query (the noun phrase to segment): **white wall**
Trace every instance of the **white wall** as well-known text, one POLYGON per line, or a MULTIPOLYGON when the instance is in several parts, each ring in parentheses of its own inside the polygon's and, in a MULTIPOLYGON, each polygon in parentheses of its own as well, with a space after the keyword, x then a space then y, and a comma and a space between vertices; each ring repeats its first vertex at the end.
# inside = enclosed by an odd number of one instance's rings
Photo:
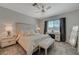
POLYGON ((73 12, 66 13, 56 16, 51 17, 43 20, 41 23, 40 28, 42 28, 41 32, 42 31, 43 34, 44 26, 44 21, 47 20, 54 19, 58 19, 64 17, 66 17, 66 34, 67 42, 70 38, 70 36, 72 28, 74 25, 79 25, 79 10, 75 10, 77 11, 71 11, 73 12))
MULTIPOLYGON (((37 20, 33 18, 23 14, 19 13, 15 11, 13 11, 9 9, 1 7, 0 8, 0 24, 13 24, 12 25, 14 28, 14 24, 17 22, 25 23, 35 25, 36 27, 37 23, 37 20)), ((0 30, 4 30, 1 28, 0 28, 0 30)), ((0 26, 1 26, 2 25, 0 25, 0 26)), ((1 32, 3 31, 0 31, 1 32)))

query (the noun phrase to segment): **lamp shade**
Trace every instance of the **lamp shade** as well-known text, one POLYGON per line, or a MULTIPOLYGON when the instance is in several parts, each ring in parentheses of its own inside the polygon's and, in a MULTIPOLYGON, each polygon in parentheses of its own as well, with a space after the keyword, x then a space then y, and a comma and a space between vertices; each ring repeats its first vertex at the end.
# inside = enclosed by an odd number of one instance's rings
POLYGON ((6 26, 5 29, 7 31, 12 31, 12 26, 6 26))
POLYGON ((37 30, 40 30, 39 26, 38 28, 37 26, 37 30))

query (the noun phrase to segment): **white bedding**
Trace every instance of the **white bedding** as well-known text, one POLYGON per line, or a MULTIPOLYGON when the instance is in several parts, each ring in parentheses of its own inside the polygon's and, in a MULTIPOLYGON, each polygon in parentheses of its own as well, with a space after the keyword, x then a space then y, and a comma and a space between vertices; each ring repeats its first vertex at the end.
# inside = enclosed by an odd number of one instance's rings
POLYGON ((30 36, 25 35, 21 36, 21 37, 18 41, 18 42, 24 49, 25 50, 27 51, 27 54, 32 54, 34 49, 39 45, 39 42, 45 39, 51 37, 49 35, 39 34, 36 34, 32 35, 28 35, 30 36))
POLYGON ((20 37, 18 41, 17 39, 18 42, 24 49, 27 53, 28 54, 32 54, 33 53, 33 49, 34 49, 38 46, 39 42, 45 39, 50 37, 51 36, 47 35, 36 33, 37 31, 36 30, 36 26, 34 25, 23 23, 16 23, 16 29, 17 35, 20 37), (18 34, 19 34, 20 35, 18 35, 18 34))
POLYGON ((45 39, 50 37, 50 36, 42 34, 34 34, 36 35, 28 36, 28 40, 29 39, 32 41, 33 45, 33 47, 37 47, 39 42, 45 39))

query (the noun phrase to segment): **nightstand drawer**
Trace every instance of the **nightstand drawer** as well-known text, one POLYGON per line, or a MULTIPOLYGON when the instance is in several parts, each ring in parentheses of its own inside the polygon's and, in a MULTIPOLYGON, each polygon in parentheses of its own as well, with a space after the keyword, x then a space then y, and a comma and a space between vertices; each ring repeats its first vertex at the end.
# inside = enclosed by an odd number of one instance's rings
POLYGON ((0 42, 2 43, 3 42, 13 41, 15 39, 2 39, 0 42))
POLYGON ((13 41, 1 42, 0 45, 1 43, 1 47, 5 47, 13 44, 16 44, 16 41, 14 39, 13 41))

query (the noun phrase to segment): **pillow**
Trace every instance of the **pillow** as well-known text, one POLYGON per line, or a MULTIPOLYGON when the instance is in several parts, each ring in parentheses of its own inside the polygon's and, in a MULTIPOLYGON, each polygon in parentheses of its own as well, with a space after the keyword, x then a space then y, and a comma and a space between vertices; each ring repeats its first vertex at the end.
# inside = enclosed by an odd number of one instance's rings
POLYGON ((30 32, 26 32, 25 31, 24 36, 31 36, 35 34, 30 32))

